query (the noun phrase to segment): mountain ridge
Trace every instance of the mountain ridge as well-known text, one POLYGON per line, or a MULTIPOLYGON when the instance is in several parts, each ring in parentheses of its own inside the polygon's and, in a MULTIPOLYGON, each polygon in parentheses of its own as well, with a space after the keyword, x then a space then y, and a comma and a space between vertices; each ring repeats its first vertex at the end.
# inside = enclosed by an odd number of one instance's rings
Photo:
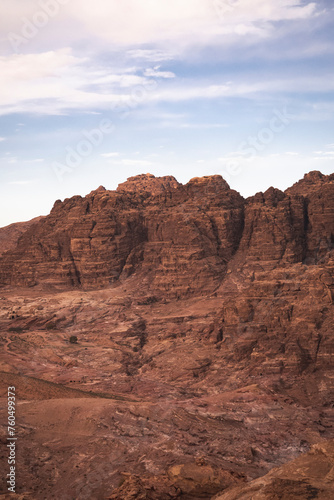
POLYGON ((191 179, 186 185, 179 184, 172 176, 158 178, 149 173, 131 177, 113 192, 101 187, 84 197, 78 196, 55 202, 50 214, 21 234, 16 247, 0 258, 0 285, 32 286, 45 283, 52 286, 94 288, 109 286, 140 272, 147 288, 155 288, 170 295, 183 296, 213 291, 222 282, 233 259, 245 268, 264 266, 269 268, 289 262, 320 262, 333 247, 334 237, 333 216, 334 194, 334 175, 325 176, 319 172, 310 172, 300 181, 284 192, 274 188, 245 199, 230 187, 222 177, 217 175, 191 179))
MULTIPOLYGON (((333 378, 334 337, 333 177, 314 172, 285 192, 272 188, 245 200, 219 176, 196 177, 184 186, 169 178, 140 177, 114 192, 100 187, 85 197, 77 196, 55 203, 50 215, 30 227, 19 239, 16 248, 1 257, 0 321, 1 335, 0 371, 18 375, 18 396, 26 401, 20 408, 20 478, 37 500, 51 496, 81 498, 83 490, 88 498, 152 498, 210 498, 217 494, 232 498, 248 498, 249 492, 275 499, 275 488, 284 488, 285 498, 308 498, 309 494, 327 495, 331 457, 325 460, 326 475, 318 478, 307 472, 309 455, 303 458, 305 481, 295 481, 295 462, 267 476, 263 475, 319 445, 330 451, 334 437, 333 378), (59 400, 48 382, 104 397, 74 399, 65 391, 59 400), (49 484, 50 469, 60 471, 49 484), (34 401, 37 393, 46 400, 34 401), (34 376, 35 388, 27 382, 34 376)), ((320 475, 325 472, 321 452, 313 456, 320 475)))

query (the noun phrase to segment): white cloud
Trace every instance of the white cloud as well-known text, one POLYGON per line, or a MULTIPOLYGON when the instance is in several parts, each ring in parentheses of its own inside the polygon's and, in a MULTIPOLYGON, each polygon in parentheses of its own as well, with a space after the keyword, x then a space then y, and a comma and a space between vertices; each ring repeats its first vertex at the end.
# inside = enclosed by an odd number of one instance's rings
POLYGON ((128 166, 133 167, 131 166, 140 167, 148 167, 154 165, 154 163, 150 161, 144 160, 123 159, 122 159, 120 163, 125 166, 128 166))
POLYGON ((35 182, 30 180, 27 180, 23 181, 11 181, 6 184, 10 185, 27 185, 32 183, 35 182))
POLYGON ((4 137, 0 137, 0 142, 1 142, 8 140, 4 137))
MULTIPOLYGON (((0 57, 0 115, 12 113, 66 114, 73 110, 89 113, 95 113, 99 110, 113 111, 118 104, 122 104, 124 111, 131 111, 145 102, 172 102, 188 101, 192 99, 211 99, 240 96, 250 98, 262 98, 265 94, 301 92, 334 92, 334 82, 330 68, 325 79, 323 74, 311 76, 302 74, 297 78, 281 75, 276 79, 259 79, 257 75, 250 75, 246 80, 245 75, 237 76, 237 80, 224 82, 215 77, 217 81, 205 81, 198 78, 179 78, 172 71, 160 70, 160 65, 149 68, 128 67, 115 69, 107 62, 101 63, 93 58, 74 56, 70 48, 35 54, 23 54, 0 57)), ((312 117, 332 112, 333 105, 322 104, 314 104, 310 111, 312 117)), ((187 120, 183 127, 188 127, 187 120)), ((295 118, 302 119, 303 115, 295 118)))
POLYGON ((230 126, 226 124, 216 123, 188 123, 182 122, 166 121, 162 121, 159 125, 160 128, 186 129, 190 129, 194 130, 201 129, 213 129, 226 128, 230 126))
POLYGON ((173 59, 175 55, 169 54, 160 50, 156 49, 135 49, 131 50, 128 50, 127 53, 128 56, 136 60, 142 60, 146 62, 156 62, 172 60, 173 59))
MULTIPOLYGON (((107 163, 114 165, 128 167, 134 167, 138 168, 145 167, 152 167, 156 165, 156 163, 143 159, 137 159, 125 158, 120 160, 114 159, 110 159, 107 163)), ((138 152, 134 154, 139 154, 139 152, 138 152)))
POLYGON ((312 158, 315 160, 322 161, 329 161, 333 162, 334 158, 334 144, 329 144, 325 146, 327 150, 323 151, 325 150, 314 151, 314 153, 312 154, 317 155, 312 158))
POLYGON ((159 71, 160 66, 157 66, 153 68, 149 68, 145 70, 144 75, 148 77, 161 78, 175 78, 176 75, 172 72, 168 71, 159 71))
MULTIPOLYGON (((128 48, 130 57, 141 58, 150 61, 168 60, 170 54, 180 53, 183 48, 213 42, 230 35, 235 37, 266 36, 274 32, 273 22, 309 19, 317 13, 316 3, 298 0, 236 0, 232 3, 227 0, 164 0, 108 0, 70 0, 64 5, 59 5, 58 13, 50 18, 46 26, 37 29, 37 35, 23 45, 23 49, 30 44, 35 47, 50 42, 54 48, 56 44, 67 44, 88 39, 94 44, 98 40, 107 41, 112 44, 113 48, 121 46, 128 48), (225 13, 218 5, 228 4, 230 8, 225 13), (142 48, 149 44, 150 48, 142 48)), ((28 0, 2 0, 2 11, 7 14, 0 18, 0 37, 5 40, 10 32, 21 35, 25 20, 33 23, 37 12, 43 11, 39 3, 28 0)))
POLYGON ((71 109, 88 110, 115 106, 119 102, 130 102, 135 100, 130 91, 137 86, 148 88, 151 82, 148 78, 125 72, 112 73, 109 67, 96 68, 93 61, 73 56, 70 49, 63 49, 39 54, 13 55, 6 57, 0 57, 0 72, 1 76, 0 89, 0 114, 19 112, 57 114, 62 114, 71 109))
POLYGON ((229 1, 231 9, 227 10, 223 16, 216 7, 219 2, 211 0, 151 0, 144 2, 140 0, 125 0, 121 3, 117 0, 94 0, 72 0, 67 8, 71 15, 82 23, 91 34, 121 45, 141 45, 148 43, 168 42, 170 47, 176 42, 183 45, 197 44, 199 40, 207 40, 218 35, 232 32, 242 36, 251 34, 262 35, 264 30, 269 30, 269 23, 284 20, 294 20, 310 18, 316 12, 316 2, 310 2, 306 4, 300 0, 245 0, 236 0, 232 5, 229 1))
MULTIPOLYGON (((181 86, 170 88, 168 84, 159 83, 148 77, 126 72, 112 73, 109 67, 95 67, 94 61, 73 56, 70 49, 64 49, 39 54, 15 55, 7 57, 0 57, 0 73, 2 77, 0 84, 0 114, 19 112, 49 114, 65 114, 70 110, 78 110, 83 111, 101 109, 108 109, 113 110, 117 104, 129 105, 131 111, 144 101, 156 101, 165 100, 170 102, 198 98, 211 98, 233 94, 231 85, 214 85, 190 86, 187 81, 181 86)), ((148 74, 162 74, 166 77, 166 72, 161 72, 153 68, 152 72, 148 69, 148 74)), ((161 82, 175 80, 171 78, 163 78, 161 82)), ((242 87, 239 92, 246 90, 242 87)))
POLYGON ((118 157, 120 156, 120 153, 118 152, 112 152, 108 153, 104 153, 99 156, 101 156, 105 158, 109 158, 118 157))

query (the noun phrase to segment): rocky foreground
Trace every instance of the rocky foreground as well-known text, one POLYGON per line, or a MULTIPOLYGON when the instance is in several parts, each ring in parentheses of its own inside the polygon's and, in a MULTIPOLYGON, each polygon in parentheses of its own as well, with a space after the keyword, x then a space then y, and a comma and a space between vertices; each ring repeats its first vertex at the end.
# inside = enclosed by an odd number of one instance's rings
MULTIPOLYGON (((56 202, 50 215, 30 225, 0 258, 0 319, 2 352, 0 358, 2 443, 6 443, 6 393, 8 385, 16 385, 18 401, 17 414, 19 436, 17 498, 46 499, 195 499, 216 497, 223 500, 331 498, 334 494, 333 453, 334 426, 334 343, 333 320, 334 275, 334 177, 312 172, 284 193, 272 188, 245 200, 219 176, 196 178, 183 186, 171 177, 156 178, 149 174, 132 178, 111 192, 101 187, 86 196, 56 202)), ((2 471, 7 469, 7 449, 1 448, 2 471)), ((7 498, 4 481, 0 491, 7 498)), ((0 229, 0 241, 8 228, 0 229)))

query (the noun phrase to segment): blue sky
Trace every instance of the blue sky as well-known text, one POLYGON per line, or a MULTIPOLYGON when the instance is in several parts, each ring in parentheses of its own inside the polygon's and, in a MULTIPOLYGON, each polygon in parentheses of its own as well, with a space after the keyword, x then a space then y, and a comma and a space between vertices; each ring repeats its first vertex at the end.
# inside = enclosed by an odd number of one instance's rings
POLYGON ((129 176, 149 172, 155 175, 173 175, 183 184, 195 176, 221 174, 233 188, 248 196, 272 186, 284 189, 311 170, 319 170, 326 174, 334 172, 334 92, 333 35, 334 5, 332 1, 264 0, 108 0, 2 0, 0 27, 0 226, 49 213, 55 200, 78 194, 84 195, 101 185, 112 190, 129 176))

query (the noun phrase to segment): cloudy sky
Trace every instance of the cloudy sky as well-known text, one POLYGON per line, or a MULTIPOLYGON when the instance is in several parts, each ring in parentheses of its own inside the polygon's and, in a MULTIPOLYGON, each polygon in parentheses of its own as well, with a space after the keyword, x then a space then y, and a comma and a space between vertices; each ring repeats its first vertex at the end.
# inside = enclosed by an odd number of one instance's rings
POLYGON ((78 194, 84 195, 101 184, 112 190, 129 176, 148 172, 158 175, 173 175, 183 183, 195 176, 220 174, 246 197, 272 185, 284 189, 303 176, 305 172, 317 169, 327 174, 334 171, 334 54, 333 33, 334 5, 331 0, 313 2, 299 0, 0 0, 0 226, 49 213, 55 200, 78 194))

